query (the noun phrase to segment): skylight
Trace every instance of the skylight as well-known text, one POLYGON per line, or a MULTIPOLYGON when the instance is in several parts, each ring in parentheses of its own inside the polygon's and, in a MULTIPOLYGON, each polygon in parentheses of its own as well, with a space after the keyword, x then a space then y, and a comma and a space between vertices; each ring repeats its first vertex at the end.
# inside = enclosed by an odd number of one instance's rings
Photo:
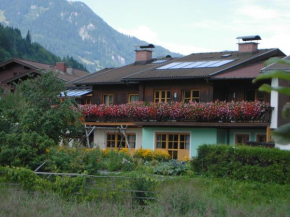
POLYGON ((219 67, 229 63, 235 61, 234 59, 230 60, 219 60, 205 61, 187 62, 177 62, 171 63, 161 67, 157 68, 158 70, 167 69, 184 69, 201 68, 208 68, 219 67))

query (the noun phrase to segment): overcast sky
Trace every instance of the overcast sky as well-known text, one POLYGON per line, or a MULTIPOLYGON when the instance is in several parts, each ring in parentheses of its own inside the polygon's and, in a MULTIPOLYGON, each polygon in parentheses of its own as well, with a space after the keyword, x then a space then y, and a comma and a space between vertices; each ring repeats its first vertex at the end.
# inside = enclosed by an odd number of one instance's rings
POLYGON ((203 52, 231 50, 237 50, 237 36, 260 35, 262 39, 258 48, 278 48, 288 55, 290 54, 290 0, 182 0, 80 0, 85 3, 98 15, 111 26, 118 31, 138 38, 157 45, 160 45, 172 51, 184 54, 203 52))

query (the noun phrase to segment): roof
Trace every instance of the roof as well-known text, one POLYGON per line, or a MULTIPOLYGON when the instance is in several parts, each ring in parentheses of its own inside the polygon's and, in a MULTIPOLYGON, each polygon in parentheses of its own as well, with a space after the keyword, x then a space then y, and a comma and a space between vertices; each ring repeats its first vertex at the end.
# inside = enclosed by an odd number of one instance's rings
MULTIPOLYGON (((261 69, 261 72, 267 72, 271 71, 278 70, 290 71, 290 65, 277 63, 272 63, 274 64, 271 64, 261 69)), ((287 56, 282 59, 284 60, 289 60, 290 62, 290 56, 287 56)))
POLYGON ((263 61, 255 64, 232 71, 219 74, 216 75, 211 78, 212 79, 251 79, 256 78, 259 74, 261 70, 264 66, 264 62, 263 61))
MULTIPOLYGON (((37 71, 34 72, 41 73, 41 70, 47 71, 51 71, 51 69, 56 76, 57 74, 57 77, 67 82, 68 81, 74 80, 78 78, 89 74, 90 73, 81 70, 75 69, 73 69, 73 73, 64 72, 57 70, 56 69, 54 65, 51 65, 37 62, 26 60, 14 58, 0 64, 0 67, 10 64, 14 62, 28 67, 37 71)), ((29 73, 30 71, 26 72, 29 73)))
POLYGON ((84 95, 86 95, 92 92, 92 89, 91 88, 87 88, 79 89, 81 88, 76 88, 74 89, 67 89, 66 91, 62 92, 61 93, 61 97, 80 97, 84 95))
POLYGON ((153 60, 149 63, 143 64, 132 64, 121 67, 94 73, 81 80, 72 83, 79 85, 87 85, 110 84, 122 84, 125 82, 133 82, 155 80, 184 79, 205 78, 209 78, 218 74, 235 70, 263 61, 274 56, 285 56, 285 54, 278 49, 261 49, 254 53, 240 53, 237 51, 230 51, 206 53, 196 53, 180 58, 168 58, 166 62, 158 61, 158 63, 153 63, 157 60, 153 60), (223 61, 225 60, 232 60, 232 61, 217 67, 184 68, 170 69, 157 69, 172 63, 194 63, 200 61, 223 61))

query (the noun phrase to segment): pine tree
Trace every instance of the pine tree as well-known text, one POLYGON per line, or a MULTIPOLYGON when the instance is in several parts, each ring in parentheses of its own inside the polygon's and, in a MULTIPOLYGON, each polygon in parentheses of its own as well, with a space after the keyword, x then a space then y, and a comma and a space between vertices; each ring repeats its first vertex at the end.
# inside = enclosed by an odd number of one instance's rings
POLYGON ((29 29, 26 36, 26 41, 29 43, 31 43, 31 35, 29 29))

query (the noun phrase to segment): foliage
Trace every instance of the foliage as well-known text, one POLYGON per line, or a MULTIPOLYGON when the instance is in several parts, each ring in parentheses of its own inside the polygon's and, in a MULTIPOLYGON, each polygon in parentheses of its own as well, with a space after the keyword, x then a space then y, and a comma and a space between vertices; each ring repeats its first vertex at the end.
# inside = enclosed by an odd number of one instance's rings
POLYGON ((190 101, 189 103, 175 102, 169 103, 165 102, 157 103, 152 103, 136 102, 125 104, 107 106, 103 104, 99 105, 79 105, 80 111, 84 117, 92 117, 95 119, 106 120, 110 120, 110 118, 115 121, 118 118, 124 118, 136 120, 156 120, 160 121, 165 120, 184 120, 211 121, 220 121, 243 120, 261 120, 261 117, 265 114, 266 108, 269 108, 269 104, 264 102, 257 101, 253 102, 242 101, 238 102, 227 102, 223 101, 207 102, 201 102, 199 103, 190 101))
MULTIPOLYGON (((288 123, 281 126, 272 132, 273 137, 276 143, 281 144, 290 144, 290 123, 288 123)), ((282 79, 288 81, 290 81, 290 73, 282 70, 274 70, 274 71, 266 73, 260 74, 257 78, 253 80, 253 83, 260 80, 267 79, 271 79, 275 78, 282 79)), ((284 94, 290 96, 290 87, 280 87, 282 86, 274 87, 267 84, 263 84, 259 89, 260 91, 264 91, 269 93, 272 91, 276 91, 280 94, 284 94)), ((266 66, 275 63, 279 64, 290 65, 290 61, 285 59, 276 58, 272 58, 265 63, 266 66)), ((285 119, 289 117, 290 117, 290 102, 289 102, 284 105, 283 109, 282 114, 285 119)))
POLYGON ((198 148, 198 157, 192 160, 192 165, 197 174, 202 174, 215 177, 227 177, 235 179, 257 181, 265 183, 266 182, 285 184, 290 184, 290 170, 289 166, 290 162, 290 152, 276 149, 271 149, 256 147, 235 146, 217 145, 203 145, 198 148))
MULTIPOLYGON (((104 193, 112 195, 113 198, 122 197, 124 201, 118 200, 108 200, 99 197, 97 193, 91 194, 93 190, 86 192, 92 196, 89 198, 82 198, 87 201, 79 200, 67 200, 67 198, 55 193, 48 188, 40 192, 27 192, 13 186, 0 184, 0 206, 1 214, 5 216, 124 216, 128 217, 143 216, 217 216, 229 216, 233 217, 248 216, 261 216, 265 217, 282 216, 289 216, 290 210, 290 185, 267 184, 256 182, 230 180, 228 179, 214 179, 197 177, 189 179, 185 177, 171 178, 164 182, 163 187, 156 185, 157 195, 155 202, 149 203, 146 202, 146 206, 140 206, 135 203, 133 207, 124 200, 125 193, 112 194, 111 191, 104 193)), ((106 184, 105 178, 101 185, 106 184)), ((64 183, 70 185, 66 180, 66 176, 64 183)), ((130 181, 124 184, 129 185, 130 181)), ((72 192, 71 197, 75 194, 72 192)))
POLYGON ((162 162, 153 167, 153 170, 154 174, 163 175, 170 175, 174 176, 179 175, 184 175, 190 168, 188 163, 184 162, 180 162, 176 160, 171 160, 168 162, 162 162))
POLYGON ((79 120, 80 114, 71 109, 73 102, 67 98, 61 104, 58 95, 64 88, 64 83, 56 78, 51 72, 42 75, 34 79, 26 80, 16 86, 15 94, 11 93, 5 93, 1 96, 0 105, 0 135, 1 139, 0 148, 0 165, 23 166, 31 168, 35 168, 43 162, 46 148, 50 147, 57 144, 66 136, 68 132, 72 135, 77 135, 81 128, 81 124, 79 120))
POLYGON ((43 169, 50 172, 74 173, 96 174, 99 169, 102 168, 101 157, 102 153, 99 149, 73 148, 61 147, 56 148, 52 148, 48 150, 47 158, 47 162, 43 169))
POLYGON ((145 161, 157 160, 160 161, 167 161, 172 158, 171 157, 168 153, 167 151, 159 150, 152 151, 154 150, 140 148, 135 151, 134 156, 136 158, 140 158, 144 160, 145 161))
POLYGON ((87 71, 85 67, 74 59, 73 57, 68 57, 61 58, 57 56, 43 48, 40 44, 33 42, 32 44, 31 34, 28 29, 25 39, 23 38, 19 29, 9 27, 5 27, 0 24, 0 62, 3 62, 9 59, 14 58, 26 59, 29 60, 43 63, 53 65, 57 62, 67 62, 68 66, 78 69, 87 71))

